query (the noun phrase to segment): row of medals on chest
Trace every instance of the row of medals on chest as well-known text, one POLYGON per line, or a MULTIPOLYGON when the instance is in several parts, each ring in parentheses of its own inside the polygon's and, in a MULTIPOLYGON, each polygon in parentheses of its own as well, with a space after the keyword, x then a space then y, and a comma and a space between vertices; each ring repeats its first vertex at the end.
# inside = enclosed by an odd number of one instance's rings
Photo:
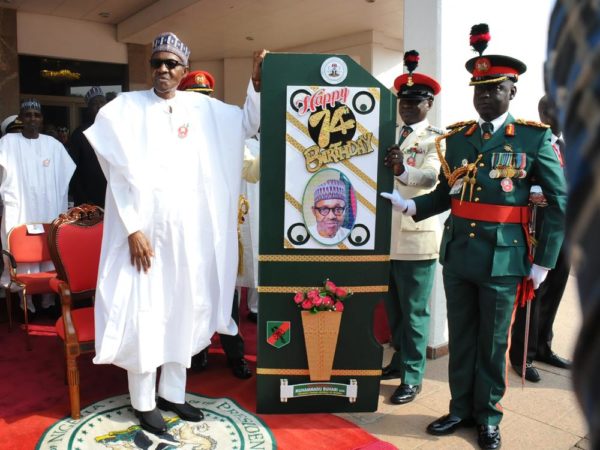
MULTIPOLYGON (((489 173, 490 179, 500 179, 501 188, 505 192, 512 192, 514 188, 513 178, 521 179, 526 177, 527 173, 525 169, 526 165, 526 153, 513 153, 511 149, 505 149, 509 152, 497 153, 492 153, 491 164, 492 168, 489 173)), ((467 171, 463 181, 463 192, 467 184, 475 185, 477 168, 477 164, 473 164, 473 169, 467 171)), ((463 158, 462 163, 463 168, 470 166, 467 160, 463 158)), ((476 163, 481 159, 482 155, 478 155, 476 163)))

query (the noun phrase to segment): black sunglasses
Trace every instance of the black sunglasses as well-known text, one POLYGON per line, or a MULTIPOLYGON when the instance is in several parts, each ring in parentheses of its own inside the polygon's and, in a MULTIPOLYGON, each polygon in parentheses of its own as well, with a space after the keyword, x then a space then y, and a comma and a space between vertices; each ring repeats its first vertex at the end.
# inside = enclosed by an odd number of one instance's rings
POLYGON ((151 68, 155 69, 159 69, 164 64, 168 70, 172 70, 176 68, 177 66, 181 66, 185 67, 185 65, 173 59, 159 59, 153 58, 150 60, 150 64, 151 68))

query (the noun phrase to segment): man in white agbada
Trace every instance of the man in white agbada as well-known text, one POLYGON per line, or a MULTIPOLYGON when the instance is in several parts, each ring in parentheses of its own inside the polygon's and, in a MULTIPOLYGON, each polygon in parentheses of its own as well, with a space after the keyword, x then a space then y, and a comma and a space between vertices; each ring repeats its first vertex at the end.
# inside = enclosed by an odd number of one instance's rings
POLYGON ((172 33, 163 33, 154 40, 151 60, 153 89, 122 94, 101 109, 94 124, 84 133, 95 150, 108 182, 105 209, 105 223, 95 307, 96 347, 95 363, 112 363, 127 370, 132 405, 143 428, 158 435, 167 429, 158 408, 174 412, 185 421, 200 421, 203 413, 185 401, 186 369, 190 364, 191 356, 207 346, 214 332, 235 334, 237 329, 230 315, 237 268, 237 238, 236 221, 244 139, 256 133, 259 127, 260 69, 266 51, 255 52, 252 81, 243 110, 195 93, 177 91, 177 86, 187 72, 189 48, 172 33), (157 402, 155 398, 156 369, 161 369, 157 402))
MULTIPOLYGON (((40 102, 35 99, 26 99, 21 104, 19 117, 23 125, 22 133, 8 133, 0 139, 0 195, 4 204, 0 235, 3 245, 7 248, 7 235, 14 226, 29 223, 50 223, 67 209, 68 188, 75 166, 64 147, 58 140, 40 133, 43 122, 40 102)), ((17 270, 21 273, 32 273, 54 269, 53 262, 49 261, 41 264, 19 264, 17 270)), ((50 307, 54 301, 54 294, 45 294, 42 299, 42 308, 50 307)), ((1 283, 5 286, 9 284, 8 263, 5 260, 5 268, 1 277, 1 283)), ((31 296, 27 295, 28 310, 35 311, 31 296)))

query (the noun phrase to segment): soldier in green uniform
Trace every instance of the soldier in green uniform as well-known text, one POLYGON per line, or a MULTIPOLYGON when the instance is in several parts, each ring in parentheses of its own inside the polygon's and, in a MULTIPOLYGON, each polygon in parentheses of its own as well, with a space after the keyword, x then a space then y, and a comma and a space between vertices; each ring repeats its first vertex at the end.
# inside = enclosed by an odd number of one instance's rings
POLYGON ((478 445, 484 449, 498 449, 501 445, 499 426, 502 416, 500 401, 505 391, 506 354, 510 322, 517 294, 523 294, 526 280, 536 289, 556 262, 563 238, 566 200, 566 187, 562 169, 550 143, 550 131, 542 124, 514 119, 508 112, 509 104, 516 94, 516 80, 527 68, 522 62, 508 56, 496 55, 481 56, 489 38, 488 26, 483 24, 472 28, 471 42, 481 55, 466 62, 467 70, 472 73, 471 83, 474 87, 474 106, 480 116, 479 120, 454 124, 446 136, 446 155, 439 155, 443 166, 439 184, 434 192, 406 201, 397 191, 383 195, 406 215, 413 216, 417 221, 449 209, 451 213, 444 226, 440 252, 447 303, 449 335, 449 380, 451 393, 450 412, 427 426, 427 432, 436 435, 450 434, 460 427, 478 424, 478 445), (547 195, 546 222, 537 240, 534 260, 530 251, 528 198, 533 177, 547 195))
MULTIPOLYGON (((392 217, 392 228, 390 248, 391 270, 389 295, 384 299, 395 352, 389 365, 382 369, 382 379, 401 378, 401 383, 389 400, 396 405, 411 402, 420 391, 425 370, 426 350, 429 332, 429 297, 432 289, 441 235, 441 228, 438 218, 432 217, 417 223, 410 217, 404 216, 400 211, 394 211, 392 217)), ((419 57, 418 51, 405 52, 404 61, 409 72, 396 77, 394 85, 398 92, 399 104, 398 110, 404 125, 399 134, 398 145, 390 147, 384 163, 394 171, 396 189, 407 199, 433 191, 441 168, 435 141, 444 131, 430 125, 427 116, 436 95, 440 92, 440 85, 436 80, 424 74, 415 72, 419 57)))

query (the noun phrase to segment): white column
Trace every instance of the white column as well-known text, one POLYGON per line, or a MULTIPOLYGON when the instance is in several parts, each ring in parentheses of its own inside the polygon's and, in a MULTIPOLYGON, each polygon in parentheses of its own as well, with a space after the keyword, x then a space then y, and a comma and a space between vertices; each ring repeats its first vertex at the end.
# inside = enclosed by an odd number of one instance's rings
MULTIPOLYGON (((417 50, 421 56, 417 71, 430 75, 438 81, 442 80, 442 53, 441 0, 405 0, 404 7, 404 50, 417 50)), ((428 354, 434 357, 445 354, 448 338, 446 314, 446 300, 442 280, 441 267, 438 263, 435 276, 434 284, 430 298, 431 317, 428 347, 428 354)), ((442 99, 446 86, 442 85, 442 94, 435 99, 433 107, 428 116, 431 123, 443 129, 441 121, 442 99)), ((439 216, 441 223, 447 217, 447 213, 439 216)))

